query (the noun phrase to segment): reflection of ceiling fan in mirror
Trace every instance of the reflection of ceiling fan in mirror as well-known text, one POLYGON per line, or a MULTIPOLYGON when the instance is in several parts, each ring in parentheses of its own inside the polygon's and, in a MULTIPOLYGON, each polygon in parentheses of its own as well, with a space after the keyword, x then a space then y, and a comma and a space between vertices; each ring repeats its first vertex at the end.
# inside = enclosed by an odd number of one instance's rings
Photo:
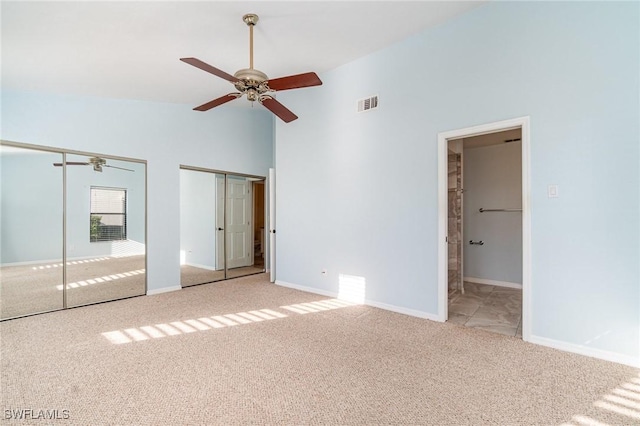
POLYGON ((242 69, 231 75, 200 60, 192 57, 179 59, 184 62, 230 82, 235 86, 237 92, 233 92, 208 102, 195 108, 198 111, 206 111, 245 95, 250 102, 258 101, 274 114, 287 123, 298 118, 296 115, 275 99, 273 95, 277 91, 317 86, 323 84, 315 72, 311 72, 272 79, 268 78, 266 74, 253 68, 253 28, 258 21, 258 16, 254 14, 247 14, 243 16, 243 21, 248 25, 250 32, 250 65, 248 69, 242 69))
MULTIPOLYGON (((105 167, 134 172, 134 170, 115 166, 110 165, 106 164, 106 160, 102 158, 98 157, 90 157, 87 162, 79 162, 67 161, 65 164, 68 166, 76 166, 80 165, 85 166, 89 165, 93 166, 94 171, 101 172, 103 171, 102 168, 105 167)), ((53 163, 53 165, 57 167, 61 167, 64 163, 53 163)))

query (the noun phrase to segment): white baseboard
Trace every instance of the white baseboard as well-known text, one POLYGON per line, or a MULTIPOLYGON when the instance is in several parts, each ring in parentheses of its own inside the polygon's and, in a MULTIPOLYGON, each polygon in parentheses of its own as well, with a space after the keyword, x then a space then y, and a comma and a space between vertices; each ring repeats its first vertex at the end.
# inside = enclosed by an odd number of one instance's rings
POLYGON ((183 288, 180 286, 172 286, 170 287, 164 287, 164 288, 148 290, 146 294, 147 295, 154 295, 180 290, 183 288))
POLYGON ((635 358, 631 356, 624 355, 595 348, 555 340, 543 337, 531 335, 528 342, 560 350, 562 351, 574 353, 608 361, 631 366, 631 367, 640 368, 640 358, 635 358))
POLYGON ((440 322, 437 315, 426 312, 403 307, 401 307, 384 303, 369 300, 365 300, 366 305, 402 314, 429 320, 434 321, 440 322))
POLYGON ((333 292, 325 290, 309 287, 299 285, 279 280, 276 279, 275 284, 285 287, 294 289, 306 292, 317 294, 329 297, 338 298, 338 293, 333 292))
MULTIPOLYGON (((426 319, 438 322, 437 315, 426 312, 379 302, 366 299, 364 302, 365 305, 410 316, 426 319)), ((334 298, 338 298, 338 293, 326 290, 303 286, 283 281, 277 280, 276 279, 275 284, 285 287, 307 292, 321 295, 334 298)))
POLYGON ((501 281, 485 279, 472 277, 464 277, 463 280, 469 282, 481 284, 492 285, 502 287, 513 288, 518 289, 522 289, 522 283, 517 283, 501 281))

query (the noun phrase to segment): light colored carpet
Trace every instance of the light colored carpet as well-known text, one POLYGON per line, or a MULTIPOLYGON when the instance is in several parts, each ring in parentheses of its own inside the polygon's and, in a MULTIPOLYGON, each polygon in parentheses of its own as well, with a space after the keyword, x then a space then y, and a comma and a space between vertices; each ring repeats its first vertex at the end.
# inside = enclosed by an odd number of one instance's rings
POLYGON ((69 418, 56 423, 80 425, 121 424, 152 425, 216 424, 463 425, 517 425, 586 424, 591 421, 609 424, 640 424, 640 377, 637 369, 530 344, 519 339, 451 324, 441 324, 365 306, 352 306, 320 296, 268 284, 266 273, 152 296, 146 296, 1 322, 1 406, 6 417, 6 410, 68 410, 69 418))

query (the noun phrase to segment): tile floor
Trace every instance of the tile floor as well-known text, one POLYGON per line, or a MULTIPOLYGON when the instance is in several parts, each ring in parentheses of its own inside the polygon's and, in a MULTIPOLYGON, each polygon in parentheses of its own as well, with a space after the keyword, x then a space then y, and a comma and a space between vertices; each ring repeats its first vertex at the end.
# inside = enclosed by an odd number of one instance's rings
POLYGON ((522 338, 522 290, 509 288, 465 282, 465 294, 455 291, 449 293, 449 316, 448 321, 452 323, 522 338))

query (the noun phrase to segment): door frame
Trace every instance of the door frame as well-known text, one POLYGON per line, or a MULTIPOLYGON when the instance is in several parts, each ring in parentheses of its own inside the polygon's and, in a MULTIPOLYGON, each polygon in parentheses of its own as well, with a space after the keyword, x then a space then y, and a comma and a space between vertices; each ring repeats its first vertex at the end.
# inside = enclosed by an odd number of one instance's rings
POLYGON ((522 335, 524 341, 530 341, 532 316, 531 307, 531 204, 530 191, 531 187, 530 142, 530 116, 526 116, 517 118, 438 133, 438 312, 437 317, 438 321, 445 322, 448 318, 448 244, 447 240, 448 230, 448 141, 450 140, 476 136, 520 128, 522 133, 521 137, 522 141, 521 153, 522 159, 522 294, 523 301, 522 308, 522 335))
POLYGON ((270 168, 269 171, 266 185, 268 190, 268 210, 269 214, 266 223, 268 230, 267 237, 268 235, 268 246, 269 272, 270 282, 273 283, 276 281, 276 204, 276 177, 274 168, 270 168))

